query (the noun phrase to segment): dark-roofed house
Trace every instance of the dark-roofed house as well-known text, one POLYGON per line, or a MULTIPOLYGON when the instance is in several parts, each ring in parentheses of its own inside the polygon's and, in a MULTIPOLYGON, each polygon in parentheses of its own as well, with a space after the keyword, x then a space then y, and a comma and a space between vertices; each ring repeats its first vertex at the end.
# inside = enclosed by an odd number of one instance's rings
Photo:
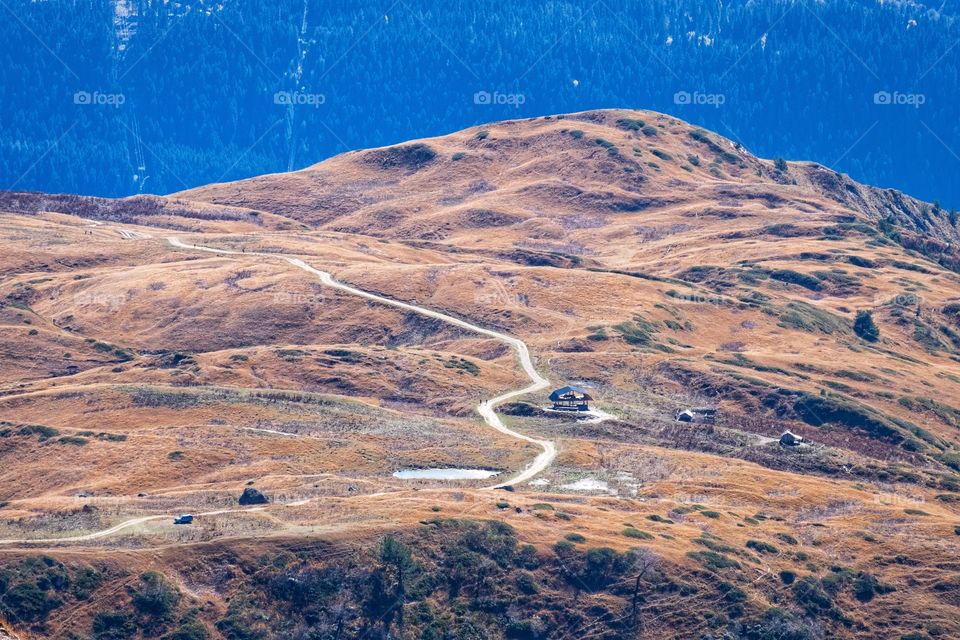
POLYGON ((573 386, 566 386, 552 392, 548 398, 553 402, 553 410, 572 411, 589 411, 588 403, 592 398, 585 389, 573 386))
POLYGON ((680 422, 708 423, 711 424, 716 422, 717 409, 713 408, 691 408, 684 410, 678 410, 674 418, 680 422))
POLYGON ((795 434, 790 431, 785 431, 781 436, 779 442, 783 446, 799 446, 803 441, 803 437, 799 435, 795 434))

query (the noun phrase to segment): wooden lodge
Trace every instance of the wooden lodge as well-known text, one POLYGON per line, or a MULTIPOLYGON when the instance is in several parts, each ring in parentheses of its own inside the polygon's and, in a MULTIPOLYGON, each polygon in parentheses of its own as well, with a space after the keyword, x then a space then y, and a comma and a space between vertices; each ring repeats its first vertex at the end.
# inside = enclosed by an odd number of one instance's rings
POLYGON ((803 441, 803 437, 799 435, 795 434, 790 431, 785 431, 781 436, 779 441, 780 445, 785 446, 799 446, 803 441))
POLYGON ((676 421, 683 422, 712 424, 716 422, 717 409, 713 408, 690 408, 683 410, 678 410, 675 416, 676 421))
POLYGON ((573 386, 566 386, 552 392, 549 397, 553 404, 553 409, 563 411, 589 411, 589 407, 588 402, 593 399, 585 389, 573 386))

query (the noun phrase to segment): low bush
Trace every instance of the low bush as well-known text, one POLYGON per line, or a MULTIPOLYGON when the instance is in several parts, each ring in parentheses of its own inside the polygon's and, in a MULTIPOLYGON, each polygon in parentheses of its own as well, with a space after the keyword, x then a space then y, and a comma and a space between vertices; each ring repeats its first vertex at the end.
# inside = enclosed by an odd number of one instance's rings
POLYGON ((821 280, 813 276, 787 269, 779 269, 770 271, 769 278, 790 284, 794 284, 803 287, 812 291, 820 291, 823 287, 821 280))
POLYGON ((132 603, 139 613, 156 618, 166 618, 170 616, 179 604, 181 597, 180 592, 161 574, 151 571, 140 575, 140 583, 133 594, 132 603))
POLYGON ((712 551, 697 551, 695 552, 688 552, 687 556, 695 560, 709 570, 716 572, 729 568, 741 569, 741 566, 739 562, 723 554, 712 551))
POLYGON ((856 335, 868 342, 875 342, 879 340, 880 334, 879 329, 875 323, 871 312, 866 310, 860 310, 857 313, 853 328, 856 335))
POLYGON ((755 540, 748 540, 745 546, 762 554, 770 553, 771 554, 778 554, 779 550, 774 546, 766 542, 755 540))

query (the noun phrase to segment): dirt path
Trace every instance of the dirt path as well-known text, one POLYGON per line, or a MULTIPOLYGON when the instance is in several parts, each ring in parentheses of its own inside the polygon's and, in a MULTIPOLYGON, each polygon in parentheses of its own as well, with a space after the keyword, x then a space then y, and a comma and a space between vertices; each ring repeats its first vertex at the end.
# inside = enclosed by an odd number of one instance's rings
MULTIPOLYGON (((168 237, 169 245, 182 249, 201 251, 222 255, 226 254, 278 258, 319 277, 323 285, 383 304, 399 308, 442 321, 469 331, 494 338, 510 346, 515 352, 522 368, 531 381, 531 384, 484 401, 477 406, 477 411, 487 424, 498 431, 519 440, 537 445, 542 451, 527 467, 508 480, 484 488, 490 490, 528 481, 549 467, 556 455, 555 443, 548 440, 540 440, 513 430, 505 425, 495 410, 497 406, 511 399, 546 388, 550 383, 535 368, 527 345, 518 338, 482 327, 452 316, 426 308, 377 295, 336 281, 329 273, 316 269, 300 259, 281 254, 246 252, 240 252, 187 244, 174 237, 168 237)), ((173 518, 175 514, 161 514, 130 519, 107 529, 79 536, 44 539, 16 539, 0 540, 0 545, 23 544, 45 544, 89 541, 109 536, 120 531, 156 520, 173 518)), ((266 506, 242 509, 229 509, 193 514, 197 516, 205 516, 262 511, 266 506)), ((150 236, 143 234, 123 234, 126 239, 139 239, 150 236)), ((298 506, 308 503, 308 499, 275 506, 298 506)), ((365 497, 375 497, 384 494, 370 494, 365 497)))
POLYGON ((380 296, 337 281, 328 273, 314 268, 300 259, 280 254, 235 251, 188 244, 174 237, 167 237, 168 243, 177 248, 200 251, 221 255, 259 256, 281 259, 318 277, 323 285, 383 304, 399 308, 447 323, 503 342, 514 350, 525 373, 531 381, 530 385, 500 395, 480 403, 476 410, 488 425, 500 432, 519 440, 535 444, 541 449, 541 453, 520 473, 503 482, 487 487, 493 489, 528 481, 546 469, 556 456, 556 447, 553 441, 536 439, 511 429, 504 424, 494 409, 499 405, 514 398, 546 388, 550 383, 535 368, 527 345, 519 339, 503 333, 484 328, 461 319, 430 309, 380 296))
MULTIPOLYGON (((47 544, 67 542, 76 542, 89 541, 108 536, 128 528, 156 520, 165 519, 172 519, 176 516, 172 514, 159 514, 130 519, 107 529, 83 535, 67 537, 42 539, 16 539, 0 540, 0 545, 36 543, 41 544, 47 544)), ((255 512, 265 510, 265 506, 240 509, 226 509, 193 514, 195 517, 202 516, 210 516, 237 513, 255 512)), ((282 504, 278 506, 300 506, 308 501, 299 501, 294 503, 282 504)))

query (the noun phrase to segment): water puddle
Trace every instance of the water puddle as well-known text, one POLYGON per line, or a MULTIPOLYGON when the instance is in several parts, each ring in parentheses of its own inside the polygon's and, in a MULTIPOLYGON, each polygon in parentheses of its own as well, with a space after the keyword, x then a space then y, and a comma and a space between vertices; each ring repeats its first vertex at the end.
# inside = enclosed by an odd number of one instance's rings
POLYGON ((421 479, 444 480, 475 480, 486 479, 499 474, 501 472, 480 469, 436 468, 429 469, 416 469, 396 471, 392 476, 399 479, 421 479))

